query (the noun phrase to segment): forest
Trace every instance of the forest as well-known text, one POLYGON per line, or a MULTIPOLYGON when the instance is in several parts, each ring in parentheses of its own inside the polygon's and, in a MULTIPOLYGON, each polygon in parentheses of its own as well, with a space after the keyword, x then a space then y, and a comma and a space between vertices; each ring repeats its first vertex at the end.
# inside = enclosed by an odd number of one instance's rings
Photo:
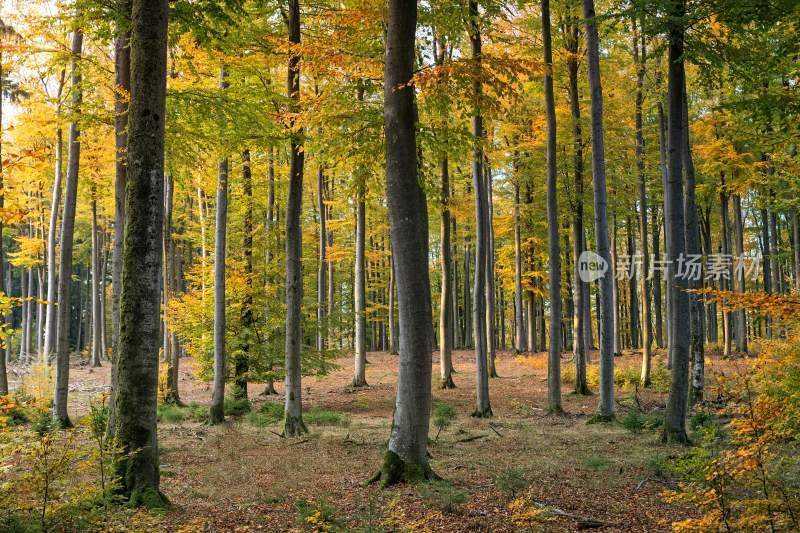
POLYGON ((4 0, 0 1, 0 454, 0 532, 520 532, 559 531, 800 532, 800 1, 782 0, 4 0))

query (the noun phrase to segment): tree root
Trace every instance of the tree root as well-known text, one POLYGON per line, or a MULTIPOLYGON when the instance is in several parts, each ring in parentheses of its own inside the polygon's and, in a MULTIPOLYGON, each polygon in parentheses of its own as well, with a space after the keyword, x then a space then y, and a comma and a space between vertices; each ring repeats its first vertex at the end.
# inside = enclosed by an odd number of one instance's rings
POLYGON ((393 451, 387 450, 384 456, 384 460, 381 468, 367 481, 367 485, 380 481, 383 488, 396 484, 403 483, 415 483, 426 481, 441 480, 440 476, 434 473, 428 464, 419 464, 406 462, 402 459, 393 451))

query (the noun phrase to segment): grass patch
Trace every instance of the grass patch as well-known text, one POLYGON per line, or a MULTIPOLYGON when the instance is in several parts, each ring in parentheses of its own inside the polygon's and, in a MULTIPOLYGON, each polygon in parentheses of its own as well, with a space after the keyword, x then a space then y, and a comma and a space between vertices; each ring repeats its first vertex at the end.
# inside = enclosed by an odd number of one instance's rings
POLYGON ((303 413, 303 418, 304 422, 311 425, 324 426, 338 426, 345 427, 350 425, 350 418, 348 414, 322 408, 314 407, 303 413))
POLYGON ((249 401, 246 397, 235 397, 229 396, 224 399, 224 412, 226 416, 241 416, 247 413, 251 412, 251 405, 249 401))
POLYGON ((425 504, 443 512, 454 512, 469 499, 467 492, 453 485, 446 481, 432 481, 417 484, 417 493, 425 504))
POLYGON ((247 423, 257 427, 267 427, 278 423, 283 420, 284 414, 284 408, 282 404, 275 402, 266 402, 256 411, 252 411, 248 413, 246 419, 247 423))
POLYGON ((192 402, 187 406, 181 406, 171 403, 159 404, 157 408, 157 416, 159 422, 172 423, 179 423, 185 421, 205 421, 208 417, 208 413, 207 409, 196 402, 192 402))
POLYGON ((637 409, 632 409, 619 420, 622 426, 633 433, 639 433, 644 430, 653 430, 659 428, 663 425, 663 413, 654 413, 646 414, 637 409))
POLYGON ((609 459, 605 458, 606 457, 592 455, 582 459, 582 463, 587 467, 595 471, 601 471, 606 469, 609 467, 610 463, 609 459))

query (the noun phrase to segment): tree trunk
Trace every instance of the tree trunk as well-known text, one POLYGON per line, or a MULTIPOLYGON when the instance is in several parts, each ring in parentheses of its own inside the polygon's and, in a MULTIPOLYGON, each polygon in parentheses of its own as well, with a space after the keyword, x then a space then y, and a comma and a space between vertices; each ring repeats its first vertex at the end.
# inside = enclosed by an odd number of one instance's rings
MULTIPOLYGON (((304 153, 304 147, 302 142, 303 128, 291 123, 293 132, 290 138, 289 188, 286 215, 286 290, 285 375, 285 409, 284 434, 289 438, 308 432, 302 417, 301 358, 302 329, 301 331, 303 286, 302 273, 302 230, 301 226, 304 153)), ((288 63, 287 89, 292 109, 296 111, 299 105, 300 93, 300 53, 291 53, 288 63)), ((289 41, 299 45, 301 37, 299 0, 289 0, 287 22, 289 41)))
POLYGON ((613 280, 612 294, 613 304, 613 351, 614 355, 621 355, 621 326, 620 305, 621 307, 618 274, 619 261, 618 248, 618 228, 615 213, 612 220, 612 258, 611 269, 613 280))
POLYGON ((164 166, 164 130, 166 83, 168 2, 164 0, 133 0, 131 35, 131 91, 128 126, 129 140, 128 144, 125 234, 118 355, 118 375, 119 385, 116 400, 116 437, 121 450, 116 467, 122 493, 128 497, 132 505, 160 506, 165 499, 159 491, 159 468, 156 423, 156 412, 158 381, 159 302, 162 253, 164 166))
POLYGON ((452 376, 453 307, 451 269, 452 258, 451 253, 452 249, 450 235, 451 224, 449 203, 450 195, 450 189, 448 159, 446 153, 441 160, 441 202, 440 247, 441 283, 439 329, 440 355, 440 386, 444 389, 455 388, 452 376))
MULTIPOLYGON (((4 191, 4 182, 2 150, 2 122, 3 100, 2 102, 4 74, 2 67, 2 51, 0 51, 0 189, 4 191)), ((6 352, 0 356, 0 387, 0 395, 7 395, 9 391, 7 372, 7 359, 6 352)), ((3 224, 0 220, 0 279, 2 281, 5 267, 4 262, 3 235, 3 224)), ((4 208, 4 193, 0 197, 0 209, 4 208)), ((6 338, 6 348, 10 347, 10 342, 6 338)), ((8 289, 5 292, 6 296, 10 296, 8 289)), ((7 319, 5 323, 10 325, 7 319)))
MULTIPOLYGON (((737 261, 743 261, 744 255, 743 225, 741 199, 739 195, 733 195, 734 211, 734 236, 737 261)), ((744 354, 748 353, 747 323, 746 310, 741 309, 734 312, 734 334, 737 351, 744 354)), ((735 274, 734 283, 736 292, 744 293, 746 288, 746 284, 744 268, 737 268, 735 274)))
MULTIPOLYGON (((661 268, 654 268, 652 286, 655 329, 655 342, 657 347, 663 348, 664 346, 662 308, 662 295, 661 272, 661 268)), ((652 221, 652 233, 653 257, 660 260, 660 225, 658 221, 658 206, 653 204, 651 217, 652 221)))
MULTIPOLYGON (((685 253, 685 238, 682 167, 685 138, 683 114, 683 107, 685 74, 683 61, 684 45, 683 19, 685 12, 684 0, 672 0, 670 7, 671 24, 669 30, 669 53, 668 98, 669 102, 668 155, 669 166, 668 187, 665 191, 665 217, 668 236, 667 243, 668 260, 676 264, 680 254, 685 253)), ((689 352, 689 302, 686 279, 673 270, 669 275, 668 280, 672 301, 672 312, 668 318, 672 333, 672 341, 669 349, 672 354, 671 384, 664 424, 663 439, 669 442, 687 443, 686 422, 688 392, 689 352)))
MULTIPOLYGON (((224 419, 224 407, 225 385, 227 375, 226 330, 226 264, 227 221, 228 201, 228 159, 224 154, 219 163, 216 196, 216 218, 214 256, 214 322, 213 326, 214 342, 214 351, 212 399, 209 414, 209 424, 220 424, 224 419)), ((222 65, 219 70, 219 87, 221 104, 225 97, 224 94, 228 87, 226 66, 222 65)), ((224 135, 224 110, 220 109, 221 134, 224 135)))
MULTIPOLYGON (((271 144, 268 148, 267 171, 267 199, 265 223, 266 248, 265 255, 265 274, 266 285, 273 284, 272 265, 272 254, 273 246, 277 245, 275 241, 274 231, 275 223, 275 196, 274 163, 274 150, 271 144)), ((267 378, 263 395, 276 395, 277 392, 274 386, 274 380, 271 378, 267 378)), ((267 367, 268 372, 273 370, 273 364, 270 358, 267 367)), ((274 333, 270 332, 270 336, 274 333)))
MULTIPOLYGON (((522 270, 521 231, 520 210, 520 187, 518 182, 514 182, 514 239, 515 261, 515 351, 522 353, 528 351, 529 347, 523 305, 522 270)), ((516 172, 516 181, 521 178, 516 172)))
POLYGON ((94 187, 92 193, 91 209, 92 213, 91 236, 91 268, 92 272, 91 287, 92 331, 92 344, 91 367, 101 367, 101 351, 102 343, 100 338, 102 333, 101 325, 102 317, 100 311, 100 262, 99 235, 97 221, 97 201, 95 196, 94 187))
POLYGON ((245 274, 246 293, 243 299, 241 314, 242 325, 246 328, 245 336, 241 346, 240 353, 236 355, 234 362, 234 383, 233 396, 238 399, 248 400, 248 375, 252 344, 257 341, 256 326, 253 310, 253 220, 252 216, 253 206, 252 173, 250 151, 246 148, 241 152, 242 166, 242 178, 243 200, 245 204, 243 215, 243 241, 242 246, 245 274))
POLYGON ((488 374, 490 378, 499 377, 496 370, 496 303, 495 280, 496 275, 495 266, 495 257, 493 211, 493 191, 492 174, 487 160, 485 160, 484 169, 484 180, 486 204, 487 234, 486 243, 486 318, 488 374))
POLYGON ((356 204, 356 243, 355 274, 355 291, 354 295, 355 315, 355 353, 353 387, 362 387, 367 386, 366 377, 366 329, 367 325, 366 314, 365 246, 366 224, 365 218, 366 214, 364 196, 363 183, 357 191, 356 204))
POLYGON ((163 283, 164 308, 163 315, 164 324, 162 341, 163 349, 163 358, 167 366, 167 376, 164 394, 164 400, 169 403, 180 404, 178 389, 178 375, 179 353, 173 349, 173 339, 177 336, 171 330, 171 320, 168 305, 173 296, 176 282, 175 275, 175 243, 172 237, 173 226, 172 221, 174 191, 173 176, 169 174, 165 178, 164 203, 163 254, 164 254, 162 279, 163 283))
MULTIPOLYGON (((72 271, 73 244, 80 152, 80 125, 74 121, 69 125, 69 137, 67 177, 61 228, 58 291, 57 334, 57 345, 55 391, 53 403, 53 414, 64 427, 71 425, 67 412, 67 403, 69 380, 69 332, 70 290, 72 271)), ((77 116, 80 112, 82 101, 80 62, 84 34, 78 29, 73 34, 71 52, 72 56, 70 69, 72 90, 71 101, 71 112, 77 116)))
POLYGON ((115 167, 114 236, 112 256, 112 330, 111 334, 112 340, 112 381, 109 404, 109 433, 113 434, 115 423, 116 394, 118 377, 117 364, 117 354, 119 343, 120 319, 120 299, 121 295, 124 237, 127 171, 128 113, 128 97, 130 90, 130 36, 129 25, 131 13, 131 0, 121 0, 117 4, 119 8, 117 34, 114 40, 114 70, 115 84, 114 103, 115 117, 114 121, 115 135, 115 167))
POLYGON ((386 186, 392 244, 395 260, 400 320, 400 359, 397 383, 397 395, 388 449, 378 477, 383 485, 434 477, 428 462, 427 447, 431 400, 431 342, 432 316, 428 270, 428 226, 426 197, 417 179, 417 151, 415 129, 416 116, 413 87, 408 84, 413 74, 417 9, 415 0, 389 0, 384 75, 384 115, 386 142, 386 186))
POLYGON ((482 85, 480 80, 481 56, 481 44, 480 25, 477 2, 472 0, 469 2, 470 38, 474 68, 472 86, 473 109, 472 122, 473 145, 472 174, 472 183, 474 195, 476 228, 475 249, 474 284, 472 308, 472 322, 476 364, 476 409, 472 415, 477 417, 488 417, 492 415, 489 397, 486 318, 486 260, 487 254, 488 206, 483 171, 483 147, 484 135, 481 111, 482 93, 482 85))
POLYGON ((390 251, 390 270, 389 293, 389 308, 388 312, 389 326, 389 334, 390 354, 394 355, 398 354, 399 347, 399 343, 397 327, 396 310, 396 277, 394 263, 394 253, 390 251))
MULTIPOLYGON (((762 207, 760 211, 762 226, 762 240, 763 282, 764 292, 770 295, 773 291, 772 280, 771 257, 772 253, 769 226, 769 220, 767 208, 762 207)), ((764 318, 765 326, 765 332, 767 339, 772 338, 772 324, 769 316, 764 318)))
POLYGON ((650 378, 652 358, 652 325, 649 275, 650 269, 649 244, 647 188, 647 180, 644 161, 645 147, 642 111, 644 100, 643 86, 646 68, 646 45, 644 33, 638 34, 636 30, 636 21, 634 17, 634 58, 637 68, 637 85, 635 115, 636 139, 636 156, 639 179, 639 213, 640 239, 642 251, 642 270, 639 274, 640 288, 642 296, 642 365, 640 382, 646 387, 650 385, 650 378), (641 57, 639 53, 639 44, 641 38, 641 57))
MULTIPOLYGON (((608 239, 607 201, 603 123, 603 99, 600 75, 599 52, 599 40, 595 16, 594 0, 583 0, 583 10, 586 23, 588 67, 588 74, 591 98, 592 156, 593 181, 594 187, 595 237, 598 254, 609 266, 611 262, 608 239)), ((599 413, 601 417, 609 418, 614 415, 614 372, 612 326, 612 273, 609 269, 600 279, 600 314, 598 318, 600 326, 600 390, 599 413)))
MULTIPOLYGON (((44 347, 43 353, 45 363, 49 362, 50 357, 56 344, 56 313, 57 309, 56 302, 57 287, 56 258, 56 237, 58 218, 58 210, 61 202, 63 147, 61 127, 56 129, 56 149, 55 174, 52 197, 47 246, 47 299, 44 347)), ((4 199, 0 196, 0 208, 4 199)), ((3 244, 0 239, 0 247, 3 244)))
POLYGON ((326 301, 327 293, 326 283, 327 281, 327 262, 326 258, 327 240, 327 232, 326 227, 327 211, 325 201, 325 178, 322 166, 319 167, 317 177, 317 182, 319 222, 319 249, 317 281, 317 351, 321 353, 326 349, 327 341, 327 321, 326 317, 327 305, 326 301))
POLYGON ((542 0, 541 2, 545 72, 544 81, 545 106, 547 122, 547 202, 549 271, 550 325, 549 323, 550 342, 548 360, 548 412, 559 413, 563 410, 561 400, 561 378, 560 374, 562 333, 561 314, 562 309, 561 294, 561 274, 559 232, 556 149, 557 135, 552 69, 553 65, 549 0, 542 0))

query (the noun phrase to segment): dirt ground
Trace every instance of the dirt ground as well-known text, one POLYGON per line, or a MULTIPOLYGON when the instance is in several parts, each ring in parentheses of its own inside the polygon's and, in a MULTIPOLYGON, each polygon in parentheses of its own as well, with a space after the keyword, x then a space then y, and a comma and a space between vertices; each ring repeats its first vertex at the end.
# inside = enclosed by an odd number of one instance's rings
MULTIPOLYGON (((198 422, 160 423, 162 489, 175 507, 163 517, 163 531, 288 531, 301 526, 296 502, 306 500, 315 508, 327 508, 345 531, 573 531, 579 528, 577 516, 608 523, 601 531, 669 532, 671 521, 685 518, 690 511, 665 503, 660 496, 663 485, 642 481, 652 477, 652 459, 681 453, 677 448, 660 444, 655 432, 632 433, 618 424, 586 424, 596 410, 597 398, 569 395, 570 385, 564 384, 564 416, 546 415, 546 354, 534 354, 523 363, 509 352, 498 353, 497 366, 500 377, 489 382, 494 418, 477 420, 469 416, 474 406, 475 366, 471 350, 454 353, 456 390, 433 389, 434 399, 454 405, 458 418, 430 445, 431 463, 436 473, 468 493, 468 501, 454 510, 442 511, 422 500, 415 486, 401 486, 385 489, 364 483, 379 467, 389 431, 394 400, 397 358, 386 353, 370 353, 367 373, 368 389, 350 391, 352 359, 346 356, 338 360, 339 368, 323 378, 304 377, 304 408, 319 407, 348 414, 350 421, 346 426, 310 426, 310 435, 300 439, 283 439, 280 426, 254 427, 241 418, 229 418, 222 426, 210 427, 198 422), (513 523, 509 503, 515 496, 498 488, 497 475, 517 470, 529 484, 520 494, 531 500, 565 511, 575 517, 548 519, 530 528, 513 523)), ((109 365, 97 370, 81 366, 72 369, 70 414, 83 414, 88 400, 109 382, 109 365)), ((192 359, 181 359, 180 392, 182 401, 207 405, 211 395, 209 384, 194 379, 192 359)), ((255 410, 266 401, 281 401, 282 397, 264 397, 262 384, 251 384, 248 391, 255 410)), ((648 393, 639 397, 650 406, 664 405, 664 394, 648 393)), ((619 364, 638 365, 635 353, 616 358, 619 364)), ((438 373, 438 353, 434 354, 434 382, 438 373)), ((618 394, 622 411, 627 392, 618 394)), ((564 360, 564 369, 573 364, 564 360)))

